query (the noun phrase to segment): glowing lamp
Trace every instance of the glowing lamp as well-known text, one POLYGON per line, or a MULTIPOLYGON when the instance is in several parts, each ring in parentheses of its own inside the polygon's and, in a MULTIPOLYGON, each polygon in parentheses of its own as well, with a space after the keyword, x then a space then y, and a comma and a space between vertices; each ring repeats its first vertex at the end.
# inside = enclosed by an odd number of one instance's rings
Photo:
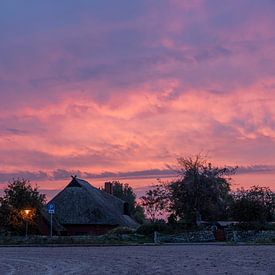
POLYGON ((28 216, 31 211, 30 209, 26 209, 25 208, 24 213, 28 216))

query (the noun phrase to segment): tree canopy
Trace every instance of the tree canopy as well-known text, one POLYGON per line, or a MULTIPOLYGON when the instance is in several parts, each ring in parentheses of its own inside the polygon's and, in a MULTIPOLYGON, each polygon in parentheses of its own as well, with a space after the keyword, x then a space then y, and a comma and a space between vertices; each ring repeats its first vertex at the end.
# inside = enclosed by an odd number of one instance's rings
POLYGON ((195 157, 183 157, 177 159, 177 165, 174 167, 169 167, 177 173, 177 179, 157 186, 153 190, 149 190, 143 199, 143 203, 150 217, 155 217, 157 213, 162 211, 165 209, 170 214, 171 220, 184 220, 189 223, 194 223, 199 220, 213 220, 224 219, 227 214, 227 209, 230 198, 230 176, 235 173, 236 168, 226 167, 217 167, 206 161, 206 159, 200 155, 196 155, 195 157))
POLYGON ((268 187, 252 186, 250 189, 246 190, 243 188, 237 190, 233 195, 233 199, 231 207, 231 214, 232 218, 238 221, 247 222, 265 222, 270 221, 274 218, 275 204, 275 197, 273 192, 268 187))
POLYGON ((145 218, 144 211, 142 207, 137 203, 136 199, 136 195, 133 190, 133 188, 126 183, 125 184, 120 182, 121 181, 112 181, 113 187, 113 195, 128 203, 129 207, 129 213, 137 222, 142 223, 144 222, 145 218))
POLYGON ((167 207, 167 202, 168 204, 166 193, 167 193, 164 187, 160 185, 159 186, 155 186, 155 188, 147 191, 145 195, 141 197, 141 204, 144 208, 147 216, 153 222, 154 222, 161 217, 164 213, 167 207))
POLYGON ((23 179, 16 179, 9 183, 7 187, 4 191, 4 195, 0 199, 0 225, 1 227, 11 231, 17 231, 18 233, 22 232, 24 220, 28 218, 30 223, 35 224, 35 219, 40 212, 41 209, 46 200, 46 196, 44 194, 40 194, 37 187, 32 187, 30 181, 23 179), (25 212, 26 209, 30 210, 27 216, 25 212))
POLYGON ((167 187, 170 195, 170 211, 179 218, 191 222, 202 219, 205 220, 213 220, 224 219, 226 215, 226 211, 227 203, 230 198, 230 176, 235 173, 236 168, 226 167, 217 167, 207 162, 205 158, 199 155, 193 157, 179 158, 176 170, 178 174, 178 179, 169 183, 167 187))

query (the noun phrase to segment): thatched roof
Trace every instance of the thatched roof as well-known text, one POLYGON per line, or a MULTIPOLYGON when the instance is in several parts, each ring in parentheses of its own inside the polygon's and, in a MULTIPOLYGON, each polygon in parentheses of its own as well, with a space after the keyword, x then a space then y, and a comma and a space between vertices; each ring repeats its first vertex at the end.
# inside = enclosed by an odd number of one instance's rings
POLYGON ((73 177, 72 181, 48 203, 55 203, 55 211, 54 218, 62 225, 66 225, 70 224, 77 225, 114 225, 132 227, 137 227, 138 225, 132 218, 127 215, 124 215, 124 204, 125 202, 116 197, 94 187, 84 180, 73 177))

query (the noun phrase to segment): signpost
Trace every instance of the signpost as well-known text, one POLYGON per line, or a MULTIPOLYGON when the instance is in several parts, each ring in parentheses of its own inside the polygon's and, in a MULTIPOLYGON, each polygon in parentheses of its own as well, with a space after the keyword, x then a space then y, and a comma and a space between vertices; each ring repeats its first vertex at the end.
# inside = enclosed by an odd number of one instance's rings
POLYGON ((48 213, 49 213, 51 218, 50 219, 50 236, 51 238, 53 234, 52 233, 52 215, 55 214, 55 204, 51 203, 49 204, 48 205, 48 213))

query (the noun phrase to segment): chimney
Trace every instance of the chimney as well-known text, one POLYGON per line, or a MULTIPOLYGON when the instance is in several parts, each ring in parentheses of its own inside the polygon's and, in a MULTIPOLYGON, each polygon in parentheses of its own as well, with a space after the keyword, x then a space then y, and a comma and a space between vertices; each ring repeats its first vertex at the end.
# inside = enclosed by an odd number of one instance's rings
POLYGON ((107 193, 112 194, 113 194, 113 183, 111 182, 105 182, 105 188, 104 189, 107 193))

